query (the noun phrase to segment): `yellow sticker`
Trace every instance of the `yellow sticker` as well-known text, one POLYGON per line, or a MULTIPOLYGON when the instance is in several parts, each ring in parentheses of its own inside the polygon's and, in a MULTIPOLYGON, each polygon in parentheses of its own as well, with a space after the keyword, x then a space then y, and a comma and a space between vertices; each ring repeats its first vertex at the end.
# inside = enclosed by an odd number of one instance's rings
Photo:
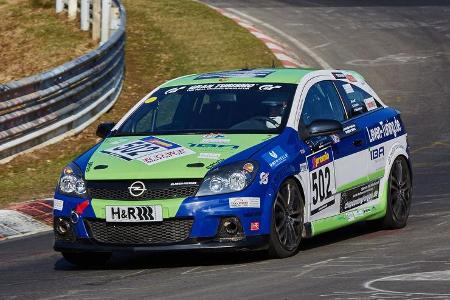
POLYGON ((148 104, 153 102, 157 100, 157 97, 152 97, 148 98, 148 99, 143 102, 147 104, 148 104))

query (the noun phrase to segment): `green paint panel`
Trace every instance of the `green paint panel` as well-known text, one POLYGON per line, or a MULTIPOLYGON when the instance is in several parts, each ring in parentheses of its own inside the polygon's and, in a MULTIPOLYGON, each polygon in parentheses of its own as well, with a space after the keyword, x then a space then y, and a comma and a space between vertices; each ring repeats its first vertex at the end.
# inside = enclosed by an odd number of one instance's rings
POLYGON ((97 218, 105 219, 105 206, 130 206, 153 205, 161 205, 163 209, 163 219, 175 217, 182 202, 186 198, 178 198, 174 199, 152 200, 125 201, 115 200, 110 200, 94 199, 90 202, 97 218))
POLYGON ((342 192, 361 185, 375 180, 383 177, 384 175, 384 168, 382 168, 372 173, 367 176, 365 176, 346 184, 340 186, 336 188, 336 193, 340 193, 342 192))
POLYGON ((164 84, 161 88, 184 85, 209 84, 230 82, 235 83, 285 83, 298 84, 303 77, 308 74, 316 70, 313 69, 297 69, 291 68, 287 69, 275 69, 263 69, 266 70, 272 71, 274 72, 264 77, 230 77, 224 80, 223 78, 218 78, 195 80, 201 74, 197 74, 186 76, 181 77, 170 81, 164 84))
POLYGON ((380 198, 380 202, 376 205, 366 208, 369 211, 364 212, 365 209, 357 208, 331 217, 318 220, 312 222, 313 236, 330 231, 364 220, 373 220, 381 218, 386 214, 387 200, 388 185, 389 184, 385 183, 380 198), (355 213, 359 211, 363 211, 363 213, 355 213))
POLYGON ((203 178, 207 171, 220 160, 226 159, 244 150, 277 136, 273 134, 230 134, 224 135, 222 143, 206 142, 202 135, 172 135, 156 136, 157 138, 180 145, 191 150, 196 153, 163 161, 152 165, 148 165, 141 161, 137 160, 133 160, 129 161, 107 154, 100 152, 103 150, 108 149, 141 139, 145 136, 112 137, 105 140, 95 152, 88 163, 86 170, 85 176, 87 180, 119 180, 150 179, 203 178), (213 159, 209 158, 199 158, 200 153, 204 154, 219 155, 213 159), (204 167, 188 167, 189 164, 197 164, 202 163, 204 167), (99 165, 107 165, 107 168, 95 169, 99 165), (211 145, 206 147, 197 147, 198 144, 206 144, 211 145))

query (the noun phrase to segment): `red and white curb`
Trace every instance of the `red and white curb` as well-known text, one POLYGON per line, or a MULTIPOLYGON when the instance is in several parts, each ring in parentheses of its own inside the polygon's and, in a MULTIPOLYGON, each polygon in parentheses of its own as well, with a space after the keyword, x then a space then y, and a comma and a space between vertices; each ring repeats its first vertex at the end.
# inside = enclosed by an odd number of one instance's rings
POLYGON ((260 30, 252 23, 248 20, 245 20, 229 11, 209 5, 209 6, 223 15, 231 19, 241 26, 248 30, 254 36, 262 41, 271 51, 274 55, 281 63, 284 67, 289 68, 304 68, 309 66, 303 62, 286 46, 264 33, 260 30))
POLYGON ((52 222, 53 199, 43 199, 41 200, 36 200, 13 204, 6 209, 0 210, 0 240, 8 239, 52 230, 51 226, 52 222))

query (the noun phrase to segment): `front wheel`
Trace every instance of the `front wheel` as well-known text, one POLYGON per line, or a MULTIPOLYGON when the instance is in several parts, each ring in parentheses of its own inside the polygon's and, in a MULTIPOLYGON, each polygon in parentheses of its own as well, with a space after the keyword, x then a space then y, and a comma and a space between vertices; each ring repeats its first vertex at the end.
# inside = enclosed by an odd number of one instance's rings
POLYGON ((67 252, 62 252, 62 257, 70 263, 77 266, 84 267, 94 267, 103 266, 111 257, 112 253, 108 252, 81 252, 77 253, 67 252))
POLYGON ((278 192, 272 208, 272 217, 269 250, 269 256, 276 258, 283 258, 291 256, 295 254, 300 243, 303 228, 304 216, 304 200, 296 181, 293 179, 287 179, 281 186, 278 192))
POLYGON ((387 207, 386 216, 381 220, 383 228, 392 229, 397 229, 405 227, 406 225, 410 210, 411 204, 412 189, 411 172, 408 163, 404 157, 401 156, 396 158, 392 166, 389 178, 388 184, 387 207))

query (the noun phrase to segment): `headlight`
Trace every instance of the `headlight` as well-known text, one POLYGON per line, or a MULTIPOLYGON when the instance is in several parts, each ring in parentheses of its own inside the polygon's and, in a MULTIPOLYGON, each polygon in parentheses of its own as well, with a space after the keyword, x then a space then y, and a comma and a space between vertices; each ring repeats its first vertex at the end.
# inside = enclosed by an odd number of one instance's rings
POLYGON ((203 196, 229 193, 243 190, 252 182, 256 175, 258 167, 256 162, 242 162, 236 163, 212 170, 207 174, 198 191, 196 196, 203 196))
POLYGON ((86 196, 86 187, 81 170, 73 163, 68 164, 62 171, 58 185, 58 189, 59 193, 67 195, 74 196, 82 197, 86 196))

